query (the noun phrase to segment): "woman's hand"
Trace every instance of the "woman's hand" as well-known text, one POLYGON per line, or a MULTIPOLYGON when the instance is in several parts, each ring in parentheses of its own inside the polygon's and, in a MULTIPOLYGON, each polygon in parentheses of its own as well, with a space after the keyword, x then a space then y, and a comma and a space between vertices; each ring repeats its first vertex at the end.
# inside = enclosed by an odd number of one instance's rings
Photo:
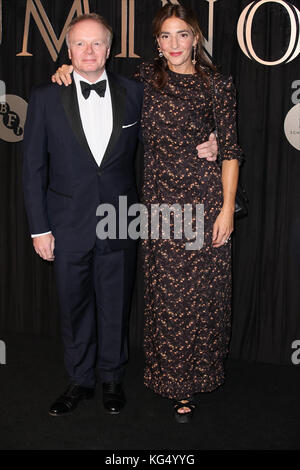
POLYGON ((72 79, 70 75, 71 74, 73 70, 73 66, 64 64, 59 68, 58 68, 56 72, 51 78, 52 82, 60 85, 64 84, 66 86, 70 85, 72 83, 72 79))
POLYGON ((219 247, 225 244, 233 231, 234 227, 234 210, 222 208, 214 224, 213 228, 213 232, 212 241, 213 247, 219 247))

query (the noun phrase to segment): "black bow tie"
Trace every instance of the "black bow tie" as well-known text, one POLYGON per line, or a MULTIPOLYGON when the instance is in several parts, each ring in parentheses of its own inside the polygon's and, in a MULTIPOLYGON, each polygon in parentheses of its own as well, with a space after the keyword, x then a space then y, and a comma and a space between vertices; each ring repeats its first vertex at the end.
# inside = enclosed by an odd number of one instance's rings
POLYGON ((91 90, 95 90, 100 97, 104 97, 105 96, 106 86, 107 81, 105 80, 103 80, 101 81, 91 85, 86 82, 82 81, 80 81, 81 88, 83 96, 86 100, 89 97, 91 90))

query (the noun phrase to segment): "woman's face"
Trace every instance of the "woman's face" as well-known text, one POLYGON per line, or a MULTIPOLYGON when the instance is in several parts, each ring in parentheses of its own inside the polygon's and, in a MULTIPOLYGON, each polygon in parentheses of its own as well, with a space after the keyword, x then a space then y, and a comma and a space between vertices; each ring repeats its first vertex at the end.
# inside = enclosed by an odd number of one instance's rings
POLYGON ((174 72, 185 73, 190 73, 192 69, 192 56, 193 46, 197 44, 198 38, 194 35, 190 26, 184 21, 176 17, 171 17, 164 21, 161 28, 161 31, 157 39, 160 48, 168 63, 169 68, 174 72))

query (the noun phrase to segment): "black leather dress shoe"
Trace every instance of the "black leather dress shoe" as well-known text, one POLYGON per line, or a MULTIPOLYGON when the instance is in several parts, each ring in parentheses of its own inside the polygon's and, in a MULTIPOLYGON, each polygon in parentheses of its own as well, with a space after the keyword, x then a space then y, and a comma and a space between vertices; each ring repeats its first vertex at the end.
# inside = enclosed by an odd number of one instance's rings
POLYGON ((114 382, 103 383, 103 404, 106 411, 111 414, 119 414, 121 410, 124 406, 126 401, 124 392, 122 388, 122 384, 114 382))
POLYGON ((84 399, 91 399, 94 395, 94 389, 81 386, 74 384, 70 384, 66 390, 53 404, 50 408, 48 413, 52 416, 62 416, 67 414, 73 411, 77 406, 80 401, 84 399))

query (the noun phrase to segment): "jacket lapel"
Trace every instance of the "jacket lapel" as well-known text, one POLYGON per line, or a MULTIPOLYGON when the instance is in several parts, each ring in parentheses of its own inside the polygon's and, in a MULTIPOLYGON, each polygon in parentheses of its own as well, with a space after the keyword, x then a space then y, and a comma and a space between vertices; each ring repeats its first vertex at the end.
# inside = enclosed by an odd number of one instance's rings
POLYGON ((76 87, 73 78, 72 84, 67 87, 62 86, 60 90, 61 94, 61 101, 70 125, 72 129, 75 136, 79 142, 82 147, 86 152, 89 156, 95 166, 97 166, 97 163, 91 151, 86 138, 82 124, 78 102, 76 87))
POLYGON ((116 77, 111 73, 107 72, 109 82, 111 97, 112 104, 113 122, 113 127, 111 136, 107 147, 105 153, 101 162, 100 167, 101 168, 107 164, 112 151, 118 140, 122 130, 122 125, 124 121, 126 106, 126 98, 127 92, 125 88, 121 86, 116 77))
MULTIPOLYGON (((125 88, 120 85, 114 75, 107 71, 111 96, 113 119, 113 127, 110 139, 104 155, 100 165, 101 169, 108 161, 111 153, 119 138, 124 120, 126 105, 126 96, 127 92, 125 88)), ((61 99, 67 118, 75 136, 92 161, 94 165, 98 167, 97 163, 91 151, 87 141, 81 121, 77 95, 76 86, 73 79, 72 84, 67 87, 62 86, 60 90, 61 94, 61 99)))

